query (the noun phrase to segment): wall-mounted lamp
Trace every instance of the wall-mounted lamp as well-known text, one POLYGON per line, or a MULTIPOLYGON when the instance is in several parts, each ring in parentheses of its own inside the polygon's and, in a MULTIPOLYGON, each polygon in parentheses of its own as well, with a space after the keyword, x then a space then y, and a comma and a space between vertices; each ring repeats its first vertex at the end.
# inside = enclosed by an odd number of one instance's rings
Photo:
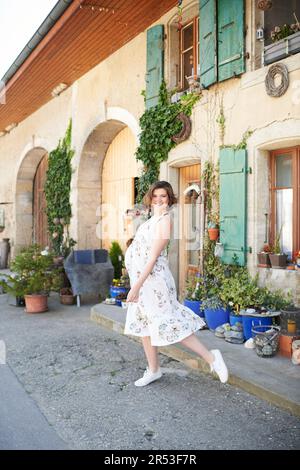
POLYGON ((53 89, 51 93, 52 96, 55 97, 60 95, 68 86, 68 85, 64 83, 61 83, 53 89))
POLYGON ((264 30, 261 26, 260 28, 257 28, 256 33, 256 39, 262 41, 264 40, 264 30))
POLYGON ((17 126, 17 123, 13 122, 15 123, 12 123, 5 128, 5 131, 8 132, 9 132, 17 126))

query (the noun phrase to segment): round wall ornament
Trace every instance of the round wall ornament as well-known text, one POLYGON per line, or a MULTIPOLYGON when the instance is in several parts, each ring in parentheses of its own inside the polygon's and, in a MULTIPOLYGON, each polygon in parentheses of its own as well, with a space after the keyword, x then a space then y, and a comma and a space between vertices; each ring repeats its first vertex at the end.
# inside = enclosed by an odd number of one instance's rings
POLYGON ((261 10, 265 11, 271 8, 273 4, 272 0, 258 0, 257 5, 257 7, 261 10))
POLYGON ((181 121, 183 125, 181 131, 171 137, 172 140, 177 144, 184 141, 185 140, 190 136, 191 132, 191 121, 189 117, 185 114, 181 112, 176 118, 177 120, 181 121))
POLYGON ((276 63, 270 67, 265 78, 265 82, 266 90, 268 95, 274 97, 279 97, 283 95, 286 91, 289 85, 289 75, 287 67, 281 63, 276 63), (279 76, 281 80, 279 84, 275 84, 275 76, 279 76))

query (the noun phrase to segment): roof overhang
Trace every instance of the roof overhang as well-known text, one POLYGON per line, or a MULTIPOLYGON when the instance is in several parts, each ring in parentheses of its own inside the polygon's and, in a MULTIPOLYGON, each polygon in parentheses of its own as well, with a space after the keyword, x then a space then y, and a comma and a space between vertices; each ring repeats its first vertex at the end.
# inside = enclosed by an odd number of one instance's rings
MULTIPOLYGON (((86 73, 146 29, 177 4, 177 0, 85 0, 81 1, 75 0, 68 6, 63 8, 54 20, 48 32, 39 40, 32 42, 30 52, 24 60, 15 66, 15 70, 11 67, 6 75, 9 79, 4 88, 5 96, 5 101, 0 99, 0 133, 12 123, 19 123, 53 98, 51 94, 54 88, 63 83, 69 86, 86 73)), ((47 24, 48 16, 41 26, 47 24)), ((63 0, 66 4, 69 0, 63 0)))

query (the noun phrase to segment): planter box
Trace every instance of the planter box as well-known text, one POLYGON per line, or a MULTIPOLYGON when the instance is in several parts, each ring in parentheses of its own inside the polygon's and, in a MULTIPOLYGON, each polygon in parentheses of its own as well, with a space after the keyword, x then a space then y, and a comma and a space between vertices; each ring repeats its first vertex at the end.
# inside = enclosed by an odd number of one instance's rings
POLYGON ((269 253, 258 253, 257 255, 258 261, 258 265, 262 267, 271 267, 271 261, 270 263, 269 253))
POLYGON ((285 254, 269 254, 270 259, 272 267, 273 268, 282 269, 286 269, 287 261, 287 255, 285 254))
POLYGON ((300 52, 300 32, 297 32, 281 40, 269 45, 264 48, 264 55, 263 60, 264 66, 275 62, 297 53, 300 52))

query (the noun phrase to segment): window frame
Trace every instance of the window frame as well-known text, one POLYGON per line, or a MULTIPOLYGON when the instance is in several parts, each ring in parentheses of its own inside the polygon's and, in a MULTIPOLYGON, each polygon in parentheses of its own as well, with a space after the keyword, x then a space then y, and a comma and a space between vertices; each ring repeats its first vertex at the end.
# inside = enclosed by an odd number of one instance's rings
POLYGON ((198 75, 199 55, 199 15, 197 15, 185 22, 179 32, 179 90, 182 91, 186 90, 184 84, 183 67, 184 61, 183 59, 184 53, 189 49, 183 50, 183 32, 186 27, 192 24, 193 26, 193 45, 191 49, 193 50, 193 67, 194 71, 193 78, 197 79, 198 75))
POLYGON ((292 236, 292 257, 293 259, 295 254, 300 248, 300 146, 294 146, 296 147, 282 148, 271 151, 269 156, 270 178, 270 205, 271 211, 269 233, 269 239, 272 245, 273 244, 276 236, 276 189, 284 189, 284 187, 276 187, 276 156, 282 154, 290 154, 292 159, 292 187, 293 195, 292 236))

